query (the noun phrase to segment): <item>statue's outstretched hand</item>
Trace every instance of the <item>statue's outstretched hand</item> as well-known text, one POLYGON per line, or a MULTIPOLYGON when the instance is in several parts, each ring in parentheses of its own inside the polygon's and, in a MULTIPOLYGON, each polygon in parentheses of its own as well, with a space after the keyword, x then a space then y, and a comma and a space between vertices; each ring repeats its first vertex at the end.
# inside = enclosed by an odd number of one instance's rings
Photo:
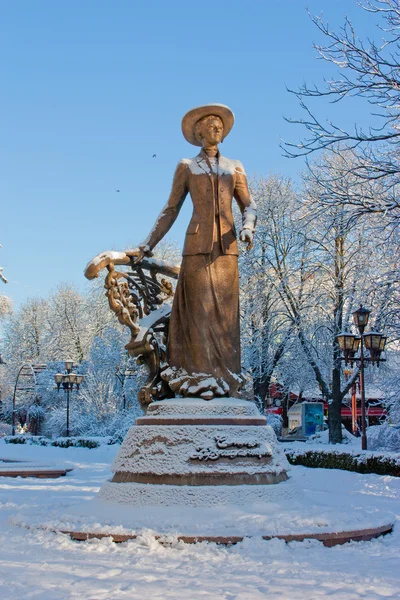
POLYGON ((251 230, 247 229, 242 229, 239 235, 239 238, 242 242, 247 244, 247 251, 251 250, 253 246, 253 233, 251 230))

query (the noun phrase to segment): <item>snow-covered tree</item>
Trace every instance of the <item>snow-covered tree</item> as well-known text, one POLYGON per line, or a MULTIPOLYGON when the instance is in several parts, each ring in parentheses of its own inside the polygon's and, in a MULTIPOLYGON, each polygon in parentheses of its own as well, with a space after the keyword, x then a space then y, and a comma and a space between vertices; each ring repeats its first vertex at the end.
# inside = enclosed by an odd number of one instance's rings
POLYGON ((48 354, 48 347, 50 330, 48 321, 49 313, 49 305, 46 300, 38 298, 34 298, 25 302, 18 311, 13 312, 5 320, 3 328, 3 338, 2 343, 7 363, 16 367, 26 362, 34 363, 46 361, 48 354))
POLYGON ((289 179, 276 175, 272 175, 267 178, 252 182, 252 193, 258 207, 258 221, 253 250, 248 253, 242 252, 240 258, 242 335, 243 362, 252 377, 255 396, 266 402, 272 376, 285 351, 290 338, 294 333, 293 319, 288 313, 282 293, 278 272, 285 273, 285 278, 289 280, 299 265, 298 260, 301 245, 304 238, 298 235, 295 223, 297 207, 297 196, 289 179))
POLYGON ((12 302, 11 298, 5 295, 0 295, 0 319, 4 318, 12 312, 12 302))
MULTIPOLYGON (((341 363, 335 336, 346 327, 351 326, 351 314, 362 302, 376 308, 376 326, 387 327, 388 317, 396 305, 396 284, 389 283, 390 263, 394 269, 396 250, 391 252, 384 244, 377 243, 376 233, 370 220, 350 222, 343 206, 337 205, 321 208, 319 197, 322 191, 317 179, 306 180, 306 186, 301 195, 295 193, 289 181, 282 177, 271 176, 253 184, 253 194, 258 205, 259 219, 255 247, 249 254, 242 254, 240 261, 242 285, 242 342, 244 363, 252 376, 255 394, 265 400, 273 376, 290 389, 301 391, 319 390, 330 405, 329 420, 331 441, 338 442, 341 438, 341 409, 342 401, 357 375, 357 370, 348 381, 343 380, 341 363)), ((330 160, 338 160, 334 155, 327 155, 325 163, 317 165, 317 169, 330 168, 330 160)))
MULTIPOLYGON (((339 155, 344 144, 348 149, 345 166, 349 175, 357 180, 346 200, 352 207, 355 215, 379 214, 397 224, 400 217, 400 166, 398 158, 400 139, 399 117, 400 101, 400 62, 399 58, 400 8, 398 0, 368 0, 359 3, 360 9, 366 11, 376 22, 376 42, 372 39, 363 40, 357 34, 356 27, 345 17, 344 25, 339 29, 332 28, 319 16, 310 18, 326 41, 326 45, 314 45, 319 58, 338 70, 337 76, 329 76, 322 87, 305 84, 294 91, 305 114, 304 118, 287 120, 305 127, 307 137, 301 142, 283 144, 287 155, 291 157, 308 155, 316 150, 329 150, 339 155), (371 106, 371 127, 365 128, 356 125, 353 130, 347 130, 342 125, 318 116, 305 102, 323 97, 333 102, 344 102, 351 107, 352 98, 363 99, 371 106)), ((342 204, 336 192, 332 197, 328 193, 320 198, 325 205, 342 204)), ((337 187, 338 179, 333 176, 331 183, 337 187)))
POLYGON ((307 237, 314 245, 315 264, 318 265, 319 293, 314 311, 319 315, 316 320, 318 328, 313 335, 313 339, 303 345, 309 355, 318 382, 330 405, 329 414, 330 440, 334 442, 341 441, 341 403, 351 384, 358 374, 357 369, 348 381, 343 381, 339 347, 335 339, 336 335, 344 329, 351 327, 352 313, 361 303, 374 307, 376 320, 371 326, 384 326, 387 321, 384 316, 395 297, 395 286, 377 285, 377 280, 386 278, 385 273, 387 266, 382 258, 386 251, 385 245, 376 232, 373 220, 348 219, 348 206, 343 196, 347 186, 350 195, 354 188, 354 175, 348 172, 345 165, 346 153, 341 156, 327 152, 313 168, 314 173, 321 175, 312 178, 306 177, 306 186, 304 202, 305 218, 309 223, 307 237), (337 188, 331 184, 330 190, 331 196, 339 188, 338 202, 321 206, 321 197, 326 191, 326 174, 333 171, 337 174, 337 188))
MULTIPOLYGON (((124 347, 129 337, 125 331, 121 332, 110 328, 103 337, 95 338, 88 359, 85 363, 86 379, 80 395, 82 403, 90 408, 88 412, 95 421, 100 422, 108 415, 122 409, 122 394, 121 383, 116 376, 117 369, 124 370, 128 357, 124 347)), ((126 390, 128 394, 135 391, 136 386, 132 385, 130 390, 126 390)), ((133 398, 128 403, 132 404, 133 398)))

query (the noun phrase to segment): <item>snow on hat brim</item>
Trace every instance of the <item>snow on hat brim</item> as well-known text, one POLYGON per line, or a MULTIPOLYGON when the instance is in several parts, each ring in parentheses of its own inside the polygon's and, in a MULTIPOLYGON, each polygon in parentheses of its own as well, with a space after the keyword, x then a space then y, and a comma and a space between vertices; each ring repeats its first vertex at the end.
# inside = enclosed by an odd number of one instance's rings
POLYGON ((195 124, 201 119, 207 116, 214 115, 221 118, 223 125, 223 139, 228 135, 232 128, 234 123, 234 114, 228 106, 221 104, 209 104, 194 108, 187 112, 182 120, 182 132, 186 140, 193 145, 199 146, 203 145, 197 139, 195 135, 195 124))

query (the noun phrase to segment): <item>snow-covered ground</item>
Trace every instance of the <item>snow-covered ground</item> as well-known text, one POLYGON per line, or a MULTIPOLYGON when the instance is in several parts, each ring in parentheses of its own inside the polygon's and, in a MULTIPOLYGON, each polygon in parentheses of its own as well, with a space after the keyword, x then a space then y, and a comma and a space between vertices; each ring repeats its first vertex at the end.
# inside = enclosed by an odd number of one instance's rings
MULTIPOLYGON (((266 541, 252 539, 228 548, 205 543, 190 545, 172 541, 169 547, 160 545, 148 531, 139 538, 123 544, 115 544, 107 539, 76 543, 64 535, 41 530, 20 528, 12 524, 21 516, 42 507, 43 512, 91 499, 106 478, 110 476, 109 468, 118 446, 103 446, 97 449, 62 448, 6 445, 0 440, 0 458, 41 461, 75 468, 67 477, 53 480, 0 478, 0 599, 28 598, 59 600, 73 598, 92 600, 133 599, 211 599, 242 600, 277 599, 281 600, 314 599, 333 597, 337 600, 400 598, 400 527, 396 525, 393 534, 368 542, 357 542, 327 549, 318 541, 285 543, 278 540, 266 541)), ((345 491, 354 499, 353 503, 395 513, 400 519, 400 479, 375 475, 363 475, 341 471, 294 467, 290 474, 299 486, 318 497, 329 491, 333 504, 336 493, 345 491)))

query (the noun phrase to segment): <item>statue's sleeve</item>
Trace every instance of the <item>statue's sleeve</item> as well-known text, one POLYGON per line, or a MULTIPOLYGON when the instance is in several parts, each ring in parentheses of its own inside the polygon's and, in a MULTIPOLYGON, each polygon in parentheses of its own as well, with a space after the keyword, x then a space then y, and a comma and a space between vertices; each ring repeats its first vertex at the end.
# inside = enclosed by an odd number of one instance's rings
POLYGON ((177 167, 174 175, 171 192, 168 200, 158 217, 149 235, 140 247, 147 246, 151 251, 158 243, 167 233, 175 221, 186 197, 188 193, 187 174, 187 165, 181 161, 177 167))
POLYGON ((252 198, 249 191, 247 181, 246 174, 242 164, 238 161, 235 161, 236 164, 235 169, 235 173, 236 179, 234 191, 234 197, 237 202, 242 214, 242 229, 247 229, 254 232, 257 219, 256 208, 256 203, 252 198))

